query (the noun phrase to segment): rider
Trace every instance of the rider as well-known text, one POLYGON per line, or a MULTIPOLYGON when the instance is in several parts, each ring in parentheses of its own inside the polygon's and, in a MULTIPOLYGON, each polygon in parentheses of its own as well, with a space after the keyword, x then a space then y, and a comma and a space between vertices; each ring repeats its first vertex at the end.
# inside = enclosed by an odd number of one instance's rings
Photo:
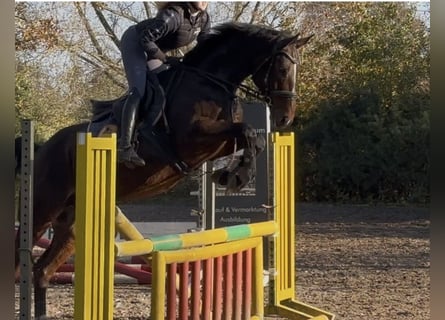
POLYGON ((154 86, 157 93, 162 90, 157 79, 157 74, 165 69, 166 56, 164 52, 182 47, 191 43, 200 36, 208 32, 210 28, 210 18, 207 9, 208 2, 158 2, 159 9, 157 15, 153 18, 142 21, 128 28, 124 33, 121 39, 121 51, 123 63, 128 83, 129 92, 122 113, 120 136, 118 143, 118 162, 131 163, 138 166, 144 166, 145 162, 135 151, 131 143, 138 113, 139 105, 145 92, 147 75, 154 86))

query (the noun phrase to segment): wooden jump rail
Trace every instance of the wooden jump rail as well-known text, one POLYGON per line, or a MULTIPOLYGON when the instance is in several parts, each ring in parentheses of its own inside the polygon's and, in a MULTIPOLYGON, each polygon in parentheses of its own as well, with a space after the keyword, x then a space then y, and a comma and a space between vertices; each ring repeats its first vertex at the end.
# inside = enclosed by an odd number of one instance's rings
POLYGON ((152 300, 151 319, 165 319, 165 310, 167 310, 167 319, 262 319, 264 315, 263 278, 263 271, 262 264, 263 258, 262 245, 263 241, 262 237, 257 237, 188 250, 158 251, 153 253, 153 268, 154 272, 152 294, 157 293, 157 298, 152 300), (176 294, 177 282, 176 275, 179 271, 179 290, 176 294))
POLYGON ((152 284, 151 319, 263 319, 264 314, 275 314, 298 320, 334 320, 333 314, 302 303, 295 299, 295 256, 294 139, 293 134, 275 134, 271 137, 274 147, 274 213, 270 221, 197 232, 163 236, 146 239, 139 232, 115 205, 115 196, 116 139, 114 134, 109 138, 92 138, 90 134, 81 133, 78 137, 76 195, 76 247, 75 320, 113 320, 113 285, 114 259, 123 256, 140 255, 152 263, 152 284), (268 258, 271 275, 269 304, 264 309, 263 272, 263 237, 270 235, 268 245, 270 254, 268 258), (115 229, 128 241, 114 243, 115 229))
POLYGON ((273 235, 277 230, 277 225, 272 220, 253 224, 233 226, 193 233, 187 233, 154 237, 148 239, 123 242, 115 244, 115 257, 121 257, 152 253, 152 294, 151 319, 179 319, 183 320, 190 319, 223 319, 262 319, 264 315, 263 276, 263 236, 273 235))

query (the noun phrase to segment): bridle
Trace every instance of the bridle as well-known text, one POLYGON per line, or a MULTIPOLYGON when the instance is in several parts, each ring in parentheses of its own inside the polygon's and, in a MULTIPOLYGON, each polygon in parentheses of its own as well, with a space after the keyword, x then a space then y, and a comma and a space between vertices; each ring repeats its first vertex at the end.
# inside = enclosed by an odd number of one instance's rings
POLYGON ((263 80, 264 86, 264 91, 260 93, 270 101, 272 97, 277 96, 293 100, 297 98, 297 95, 293 87, 292 91, 286 90, 270 90, 269 86, 269 79, 272 67, 274 64, 277 56, 281 55, 288 59, 295 67, 298 62, 296 58, 293 57, 285 51, 281 50, 275 53, 266 59, 257 69, 252 75, 253 78, 262 68, 265 64, 269 62, 266 73, 263 80))
MULTIPOLYGON (((292 91, 286 90, 269 90, 269 79, 272 67, 274 64, 277 56, 282 55, 288 59, 295 67, 298 63, 297 59, 293 57, 282 49, 274 53, 265 59, 250 76, 253 77, 263 68, 265 64, 269 62, 265 76, 263 80, 264 86, 265 89, 260 92, 244 84, 241 84, 237 86, 231 83, 221 79, 211 74, 194 67, 189 67, 184 65, 180 65, 180 69, 191 71, 209 80, 223 88, 228 94, 232 94, 229 88, 238 88, 245 93, 245 94, 264 101, 268 104, 271 104, 271 98, 274 96, 278 96, 293 100, 297 98, 297 95, 294 87, 292 91)), ((237 99, 237 96, 233 97, 237 99)))

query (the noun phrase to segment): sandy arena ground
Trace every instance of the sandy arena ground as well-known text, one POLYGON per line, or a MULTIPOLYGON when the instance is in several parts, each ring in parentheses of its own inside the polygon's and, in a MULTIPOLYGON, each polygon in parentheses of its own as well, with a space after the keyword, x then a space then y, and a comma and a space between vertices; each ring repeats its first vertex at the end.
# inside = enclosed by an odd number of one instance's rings
MULTIPOLYGON (((296 274, 297 294, 299 300, 336 314, 336 320, 355 320, 359 319, 372 320, 394 319, 403 320, 430 320, 430 267, 429 212, 427 208, 351 206, 323 205, 319 204, 300 204, 297 208, 296 274)), ((149 286, 135 285, 117 285, 115 292, 115 319, 130 320, 148 319, 150 290, 149 286)), ((48 291, 48 314, 51 319, 73 319, 73 287, 69 285, 51 285, 48 291)), ((188 212, 186 207, 162 206, 158 208, 150 207, 149 211, 155 213, 158 221, 194 221, 189 217, 178 217, 176 212, 188 212)), ((129 205, 127 215, 134 221, 149 220, 155 217, 145 208, 129 205)), ((18 319, 18 286, 16 286, 16 319, 18 319)))

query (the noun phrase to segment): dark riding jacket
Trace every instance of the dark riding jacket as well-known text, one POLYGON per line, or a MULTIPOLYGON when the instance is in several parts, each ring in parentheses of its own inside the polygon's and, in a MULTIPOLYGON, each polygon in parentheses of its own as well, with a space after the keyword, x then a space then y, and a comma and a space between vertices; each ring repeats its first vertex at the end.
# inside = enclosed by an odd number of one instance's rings
POLYGON ((148 60, 153 59, 159 59, 165 62, 165 56, 164 52, 187 45, 206 34, 210 28, 210 18, 207 11, 201 11, 196 15, 192 15, 187 4, 178 2, 170 5, 165 8, 159 10, 155 18, 145 20, 140 22, 135 26, 140 38, 141 44, 147 55, 148 60))

